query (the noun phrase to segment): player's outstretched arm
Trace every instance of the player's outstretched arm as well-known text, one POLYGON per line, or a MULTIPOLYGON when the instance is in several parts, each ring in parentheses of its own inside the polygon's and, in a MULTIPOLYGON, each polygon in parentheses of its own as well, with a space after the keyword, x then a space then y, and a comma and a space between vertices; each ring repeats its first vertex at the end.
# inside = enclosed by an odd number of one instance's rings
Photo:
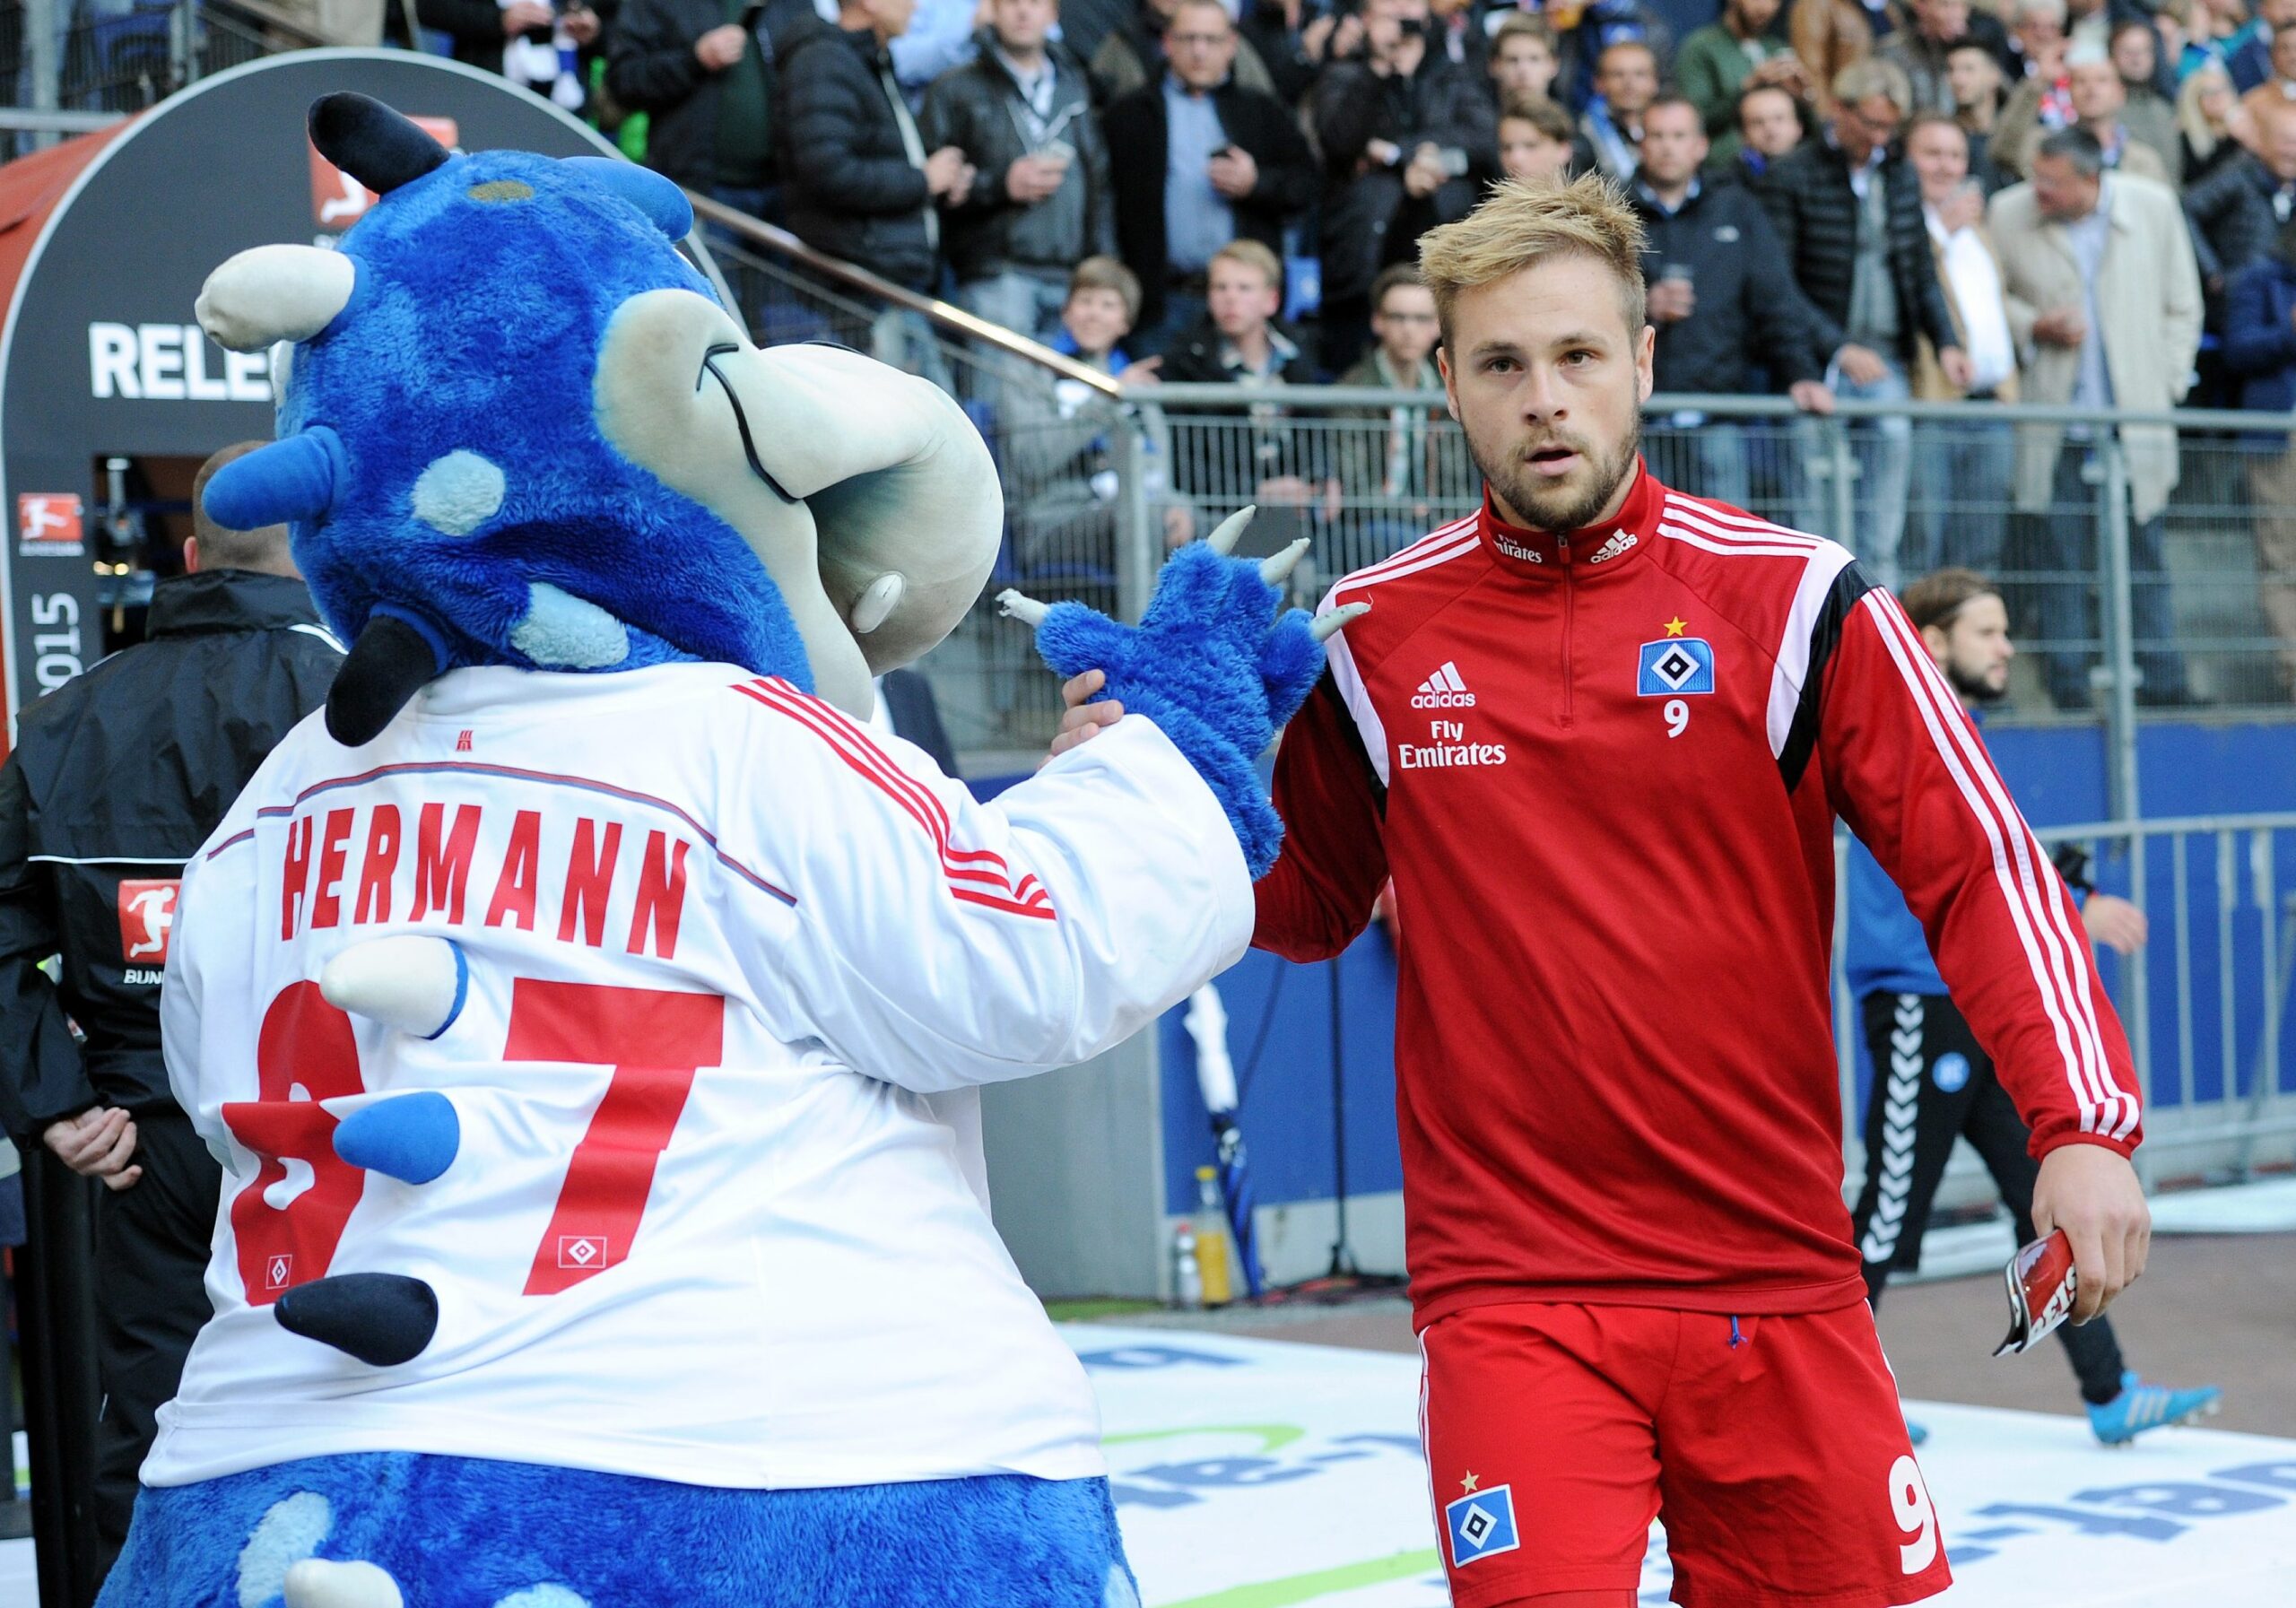
MULTIPOLYGON (((1362 930, 1388 871, 1380 834, 1379 782, 1330 676, 1321 676, 1283 729, 1275 765, 1272 804, 1282 830, 1281 849, 1272 866, 1257 880, 1254 945, 1302 962, 1326 959, 1342 952, 1362 930)), ((1071 675, 1061 689, 1065 709, 1048 757, 1056 759, 1115 726, 1127 710, 1109 686, 1108 673, 1095 665, 1071 675)), ((1334 660, 1350 652, 1344 625, 1365 613, 1368 604, 1339 606, 1327 599, 1310 634, 1321 634, 1334 660)))
POLYGON ((1825 665, 1818 754, 1833 804, 1901 890, 1922 923, 1945 982, 2032 1132, 2031 1151, 2042 1162, 2034 1210, 2038 1226, 2066 1230, 2080 1275, 2077 1315, 2092 1317, 2142 1268, 2149 1220, 2129 1156, 2140 1140, 2138 1082, 2126 1039, 2097 972, 2082 919, 2063 881, 2003 786, 1981 740, 1893 597, 1874 588, 1841 600, 1838 648, 1825 665))
POLYGON ((1097 670, 1101 682, 1085 699, 1112 701, 1155 724, 1183 754, 1229 816, 1254 878, 1265 875, 1275 861, 1283 827, 1260 783, 1253 762, 1306 697, 1324 668, 1323 642, 1367 609, 1361 604, 1310 621, 1303 611, 1284 609, 1279 587, 1309 547, 1305 538, 1261 563, 1230 556, 1255 510, 1248 507, 1222 524, 1205 542, 1183 547, 1168 561, 1141 623, 1133 628, 1074 602, 1047 605, 1009 590, 1000 599, 1006 613, 1035 627, 1039 654, 1070 682, 1097 670))
POLYGON ((1129 1036, 1241 954, 1252 928, 1252 890, 1240 847, 1225 813, 1174 745, 1150 722, 1131 719, 985 804, 911 744, 859 726, 813 699, 768 683, 742 699, 746 736, 740 795, 720 809, 726 851, 789 897, 766 905, 766 937, 742 957, 781 1038, 820 1040, 853 1070, 925 1093, 1015 1078, 1085 1059, 1129 1036))

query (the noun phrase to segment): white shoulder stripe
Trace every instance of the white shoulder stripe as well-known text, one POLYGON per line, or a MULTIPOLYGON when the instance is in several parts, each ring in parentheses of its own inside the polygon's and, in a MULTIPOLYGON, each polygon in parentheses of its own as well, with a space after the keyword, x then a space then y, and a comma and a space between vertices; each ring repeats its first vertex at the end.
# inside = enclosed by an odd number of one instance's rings
POLYGON ((1833 543, 1828 543, 1810 553, 1796 592, 1775 660, 1766 717, 1767 731, 1774 757, 1782 755, 1791 732, 1809 673, 1813 633, 1837 579, 1851 561, 1851 554, 1833 543))
POLYGON ((1355 722, 1358 733, 1372 769, 1383 787, 1389 785, 1387 743, 1382 724, 1354 661, 1344 631, 1330 639, 1326 648, 1335 686, 1355 722))
MULTIPOLYGON (((2097 1085, 2109 1114, 2117 1101, 2126 1109, 2113 1137, 2124 1137, 2137 1119, 2137 1102, 2133 1094, 2119 1088, 2102 1040, 2091 987, 2091 968, 2083 963, 2087 941, 2072 912, 2070 897, 2054 866, 2011 800, 1984 748, 1964 723, 1957 721, 1951 726, 1957 743, 1968 755, 1979 781, 2012 831, 2021 877, 2034 904, 2063 945, 2067 966, 2068 991, 2075 1010, 2074 1022, 2092 1057, 2097 1085)), ((1951 692, 1912 626, 1892 597, 1884 616, 1926 669, 1935 697, 1950 700, 1951 692)))
POLYGON ((1657 528, 1660 535, 1707 552, 1724 556, 1784 557, 1808 560, 1815 550, 1808 545, 1758 544, 1719 540, 1662 520, 1657 528))
POLYGON ((1341 580, 1333 588, 1334 596, 1343 591, 1380 584, 1443 564, 1477 549, 1481 539, 1470 531, 1444 547, 1430 551, 1409 562, 1392 561, 1387 565, 1357 573, 1341 580))
POLYGON ((1444 526, 1409 543, 1387 558, 1344 576, 1339 584, 1363 583, 1378 578, 1391 568, 1427 554, 1439 545, 1447 545, 1464 534, 1472 534, 1476 516, 1470 515, 1444 526))
POLYGON ((1784 526, 1752 516, 1692 501, 1671 493, 1666 500, 1667 509, 1718 535, 1741 534, 1766 539, 1785 539, 1813 543, 1822 543, 1825 538, 1784 526))
POLYGON ((1889 594, 1877 588, 1861 600, 1909 691, 1930 738, 1990 847, 1995 875, 2056 1038, 2084 1131, 2124 1138, 2135 1122, 2135 1104, 2113 1082, 2087 997, 2085 969, 2073 958, 2070 971, 2080 978, 2077 990, 2067 972, 2062 911, 2050 909, 2036 882, 2034 861, 2040 860, 2042 881, 2057 881, 1960 717, 1930 657, 1889 594))
MULTIPOLYGON (((2086 940, 2060 876, 2013 804, 1983 747, 1966 725, 1956 720, 1950 729, 1970 761, 1978 781, 2010 830, 2021 881, 2031 904, 2044 918, 2044 938, 2052 933, 2060 946, 2074 1027, 2090 1065, 2104 1113, 2099 1126, 2123 1139, 2139 1119, 2136 1096, 2119 1087, 2104 1045, 2092 991, 2092 969, 2085 963, 2086 940)), ((1926 671, 1935 698, 1951 700, 1950 691, 1902 611, 1892 598, 1887 613, 1897 632, 1926 671)))

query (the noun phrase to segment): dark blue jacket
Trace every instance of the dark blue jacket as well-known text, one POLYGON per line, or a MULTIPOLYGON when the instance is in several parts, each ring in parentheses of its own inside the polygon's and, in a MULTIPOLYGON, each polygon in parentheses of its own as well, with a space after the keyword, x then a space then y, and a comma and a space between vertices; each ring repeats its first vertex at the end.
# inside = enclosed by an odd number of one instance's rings
MULTIPOLYGON (((2221 358, 2227 371, 2239 381, 2239 403, 2243 409, 2287 414, 2296 410, 2296 320, 2292 320, 2292 309, 2296 309, 2296 267, 2276 252, 2250 265, 2232 279, 2228 294, 2221 358)), ((2283 433, 2268 439, 2274 449, 2284 449, 2290 442, 2283 433)), ((2251 446, 2266 446, 2266 439, 2250 438, 2251 446)))

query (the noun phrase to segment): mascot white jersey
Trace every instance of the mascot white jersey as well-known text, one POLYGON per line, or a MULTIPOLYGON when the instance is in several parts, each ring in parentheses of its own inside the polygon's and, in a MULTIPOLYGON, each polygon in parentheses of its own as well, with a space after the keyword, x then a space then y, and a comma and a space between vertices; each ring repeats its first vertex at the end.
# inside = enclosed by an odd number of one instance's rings
POLYGON ((267 762, 187 881, 164 1003, 176 1091, 227 1169, 210 1291, 218 1316, 199 1339, 144 1478, 170 1485, 295 1457, 376 1449, 498 1455, 729 1486, 823 1486, 1012 1472, 1059 1480, 1102 1472, 1090 1387, 1012 1265, 976 1192, 978 1131, 941 1108, 977 1100, 970 1086, 1075 1062, 1121 1039, 1243 949, 1251 924, 1248 882, 1228 821, 1168 742, 1144 721, 983 808, 900 739, 883 739, 788 684, 716 666, 671 665, 607 678, 467 668, 432 682, 373 743, 348 752, 309 720, 267 762), (283 1289, 349 1267, 416 1275, 439 1291, 438 1333, 378 1403, 363 1369, 281 1327, 268 1308, 283 1289), (376 1102, 422 1091, 449 1101, 457 1153, 436 1181, 418 1186, 347 1164, 333 1148, 337 1125, 376 1102), (412 1032, 330 1004, 374 940, 422 933, 373 952, 403 978, 436 944, 439 977, 468 979, 412 1032))

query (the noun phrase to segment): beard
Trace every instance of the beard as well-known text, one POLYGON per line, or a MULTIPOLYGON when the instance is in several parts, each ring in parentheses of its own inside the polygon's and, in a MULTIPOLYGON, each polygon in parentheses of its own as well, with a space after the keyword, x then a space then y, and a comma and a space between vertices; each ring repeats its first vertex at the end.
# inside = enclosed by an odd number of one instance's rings
POLYGON ((1591 523, 1601 514, 1633 468, 1639 450, 1641 424, 1639 408, 1631 411, 1628 429, 1607 453, 1585 438, 1567 430, 1543 430, 1533 436, 1492 440, 1467 430, 1469 450, 1475 465, 1498 499, 1532 529, 1565 534, 1591 523), (1581 465, 1559 480, 1535 474, 1526 461, 1530 454, 1553 447, 1566 448, 1580 455, 1581 465))
POLYGON ((1988 678, 1972 675, 1962 670, 1958 665, 1949 661, 1945 667, 1946 679, 1955 692, 1973 704, 1989 704, 2001 701, 2007 694, 2007 683, 2005 674, 1997 686, 1988 678))

